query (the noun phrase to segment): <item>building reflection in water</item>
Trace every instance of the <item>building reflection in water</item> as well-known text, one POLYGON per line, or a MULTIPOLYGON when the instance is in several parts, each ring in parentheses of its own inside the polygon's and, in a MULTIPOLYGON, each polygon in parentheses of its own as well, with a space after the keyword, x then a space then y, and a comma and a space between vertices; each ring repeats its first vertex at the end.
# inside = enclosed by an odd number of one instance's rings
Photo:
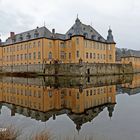
POLYGON ((131 82, 122 84, 121 87, 122 93, 127 93, 129 95, 134 95, 140 93, 140 74, 136 74, 138 75, 134 75, 132 81, 131 82))
MULTIPOLYGON (((0 87, 0 95, 1 107, 4 105, 11 109, 11 116, 14 116, 16 112, 25 116, 33 118, 37 120, 46 121, 51 117, 55 120, 57 115, 66 114, 76 125, 78 132, 83 124, 94 119, 99 113, 103 111, 103 109, 107 107, 109 117, 113 117, 112 116, 116 102, 116 86, 115 82, 124 81, 121 76, 117 77, 101 77, 88 79, 76 79, 75 81, 80 81, 79 83, 75 82, 73 78, 71 83, 77 83, 72 85, 69 82, 71 81, 65 79, 64 81, 57 78, 53 79, 49 79, 37 78, 34 79, 30 78, 25 78, 3 77, 1 78, 0 87), (51 84, 49 84, 50 82, 51 80, 51 84)), ((127 81, 131 81, 131 77, 130 79, 127 81)), ((125 83, 124 86, 128 86, 125 83)))

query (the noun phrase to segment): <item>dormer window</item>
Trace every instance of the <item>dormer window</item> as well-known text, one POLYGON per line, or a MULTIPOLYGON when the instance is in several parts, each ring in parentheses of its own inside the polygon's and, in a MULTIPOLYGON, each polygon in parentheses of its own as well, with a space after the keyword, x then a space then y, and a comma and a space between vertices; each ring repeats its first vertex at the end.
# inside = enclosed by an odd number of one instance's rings
POLYGON ((34 36, 35 38, 39 36, 39 34, 37 30, 35 30, 34 36))
POLYGON ((101 37, 98 37, 98 40, 101 41, 101 37))
POLYGON ((20 42, 21 41, 23 40, 22 33, 19 38, 20 42))
POLYGON ((16 42, 16 39, 15 36, 12 40, 13 43, 16 42))
POLYGON ((69 33, 68 35, 69 39, 72 35, 72 33, 69 33))
POLYGON ((30 33, 29 32, 26 36, 26 39, 30 39, 31 37, 30 33))
POLYGON ((96 35, 92 35, 91 38, 91 39, 95 40, 96 39, 96 35))
POLYGON ((82 34, 86 37, 88 37, 88 34, 86 33, 82 34))

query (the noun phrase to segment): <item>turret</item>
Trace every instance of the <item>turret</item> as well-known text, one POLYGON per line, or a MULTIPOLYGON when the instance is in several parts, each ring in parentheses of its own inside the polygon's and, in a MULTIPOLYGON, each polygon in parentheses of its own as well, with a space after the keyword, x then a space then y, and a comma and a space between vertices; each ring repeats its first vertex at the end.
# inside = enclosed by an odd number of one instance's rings
POLYGON ((110 43, 114 43, 114 38, 113 37, 111 28, 110 27, 108 31, 107 42, 110 43))
POLYGON ((110 114, 108 114, 110 118, 113 116, 114 106, 116 105, 113 104, 111 105, 109 105, 107 109, 108 109, 108 113, 110 114))

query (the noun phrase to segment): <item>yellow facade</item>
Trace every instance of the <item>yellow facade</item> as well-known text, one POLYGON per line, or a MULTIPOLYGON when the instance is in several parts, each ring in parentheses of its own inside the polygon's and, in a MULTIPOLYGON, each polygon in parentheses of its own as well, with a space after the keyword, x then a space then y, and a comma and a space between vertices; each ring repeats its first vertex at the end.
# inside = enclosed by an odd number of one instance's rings
POLYGON ((4 66, 19 65, 39 64, 43 64, 52 62, 53 63, 55 59, 63 63, 78 63, 81 58, 83 62, 94 63, 115 63, 115 45, 113 44, 107 44, 93 41, 84 39, 84 37, 74 37, 70 40, 65 41, 55 40, 50 40, 45 38, 33 40, 26 42, 22 42, 17 44, 7 45, 0 48, 0 52, 2 57, 0 60, 0 64, 4 66), (79 44, 76 44, 77 40, 79 40, 79 44))
POLYGON ((35 85, 29 85, 6 82, 0 82, 1 91, 0 92, 0 101, 6 103, 12 104, 14 105, 23 107, 38 111, 45 112, 53 110, 57 110, 68 109, 72 111, 74 113, 82 113, 87 109, 102 105, 108 104, 112 104, 116 103, 116 85, 98 87, 86 88, 79 92, 79 88, 66 88, 56 89, 48 87, 39 86, 35 85))
POLYGON ((128 57, 122 57, 121 59, 121 63, 124 64, 132 64, 132 66, 135 72, 140 72, 140 57, 130 56, 126 56, 128 57))
POLYGON ((140 88, 140 75, 138 74, 139 75, 135 75, 134 74, 133 79, 131 83, 122 84, 122 87, 132 89, 140 88))
MULTIPOLYGON (((73 32, 73 35, 64 39, 60 38, 60 37, 56 38, 57 34, 49 32, 46 27, 37 28, 31 31, 28 31, 24 33, 18 34, 11 33, 11 36, 7 39, 6 43, 3 43, 0 48, 0 66, 9 66, 22 65, 39 64, 54 63, 54 61, 56 61, 62 63, 77 63, 81 60, 82 62, 95 63, 115 63, 115 43, 114 41, 110 42, 104 39, 96 32, 94 30, 93 28, 87 25, 86 28, 91 30, 92 31, 88 31, 90 35, 90 38, 80 34, 74 34, 73 32), (29 36, 30 32, 42 32, 41 29, 47 30, 46 32, 48 31, 50 35, 49 37, 41 35, 41 36, 26 39, 26 37, 25 36, 23 40, 22 34, 23 35, 29 36), (92 39, 91 36, 91 32, 95 32, 92 34, 97 34, 97 39, 92 39), (102 38, 104 40, 103 41, 99 39, 98 38, 102 38), (17 39, 21 38, 20 40, 17 39)), ((86 26, 79 21, 76 21, 75 25, 79 26, 76 24, 81 24, 81 26, 86 26)), ((113 38, 111 29, 110 31, 109 29, 109 35, 113 38)), ((67 34, 64 36, 68 36, 67 34)), ((74 27, 77 28, 79 27, 74 27)))

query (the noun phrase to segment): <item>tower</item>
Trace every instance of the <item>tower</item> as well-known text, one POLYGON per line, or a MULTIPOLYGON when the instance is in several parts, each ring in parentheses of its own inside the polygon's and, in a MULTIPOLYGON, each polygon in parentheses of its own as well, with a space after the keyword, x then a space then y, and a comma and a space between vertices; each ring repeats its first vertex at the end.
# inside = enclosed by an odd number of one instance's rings
POLYGON ((111 28, 109 27, 107 39, 108 44, 109 43, 114 43, 114 38, 113 37, 111 28))

